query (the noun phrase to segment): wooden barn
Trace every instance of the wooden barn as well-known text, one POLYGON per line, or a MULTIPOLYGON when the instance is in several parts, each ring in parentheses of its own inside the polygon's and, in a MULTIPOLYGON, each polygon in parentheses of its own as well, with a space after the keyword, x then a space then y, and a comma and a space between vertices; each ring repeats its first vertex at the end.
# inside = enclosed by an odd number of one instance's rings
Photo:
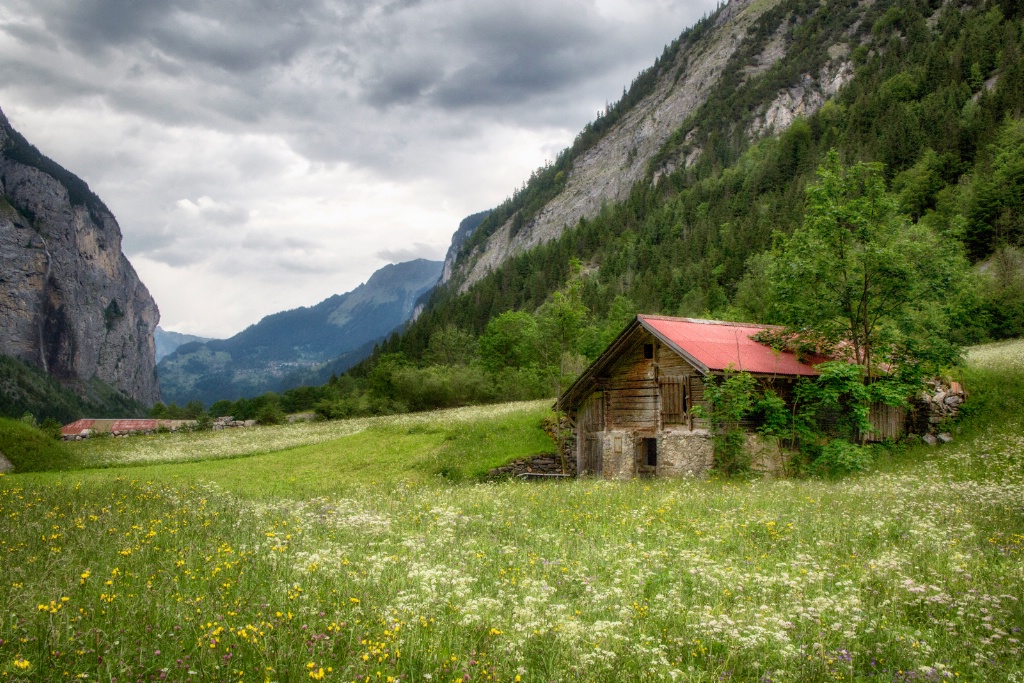
MULTIPOLYGON (((706 320, 639 315, 580 376, 564 393, 560 402, 574 427, 577 466, 579 474, 598 474, 611 479, 626 479, 641 476, 699 476, 713 466, 713 446, 710 434, 693 409, 704 402, 705 381, 728 370, 749 372, 761 382, 770 383, 785 397, 798 377, 818 375, 811 364, 801 362, 791 353, 776 351, 750 338, 767 326, 706 320)), ((781 453, 751 434, 748 440, 755 468, 770 471, 781 469, 781 453)))

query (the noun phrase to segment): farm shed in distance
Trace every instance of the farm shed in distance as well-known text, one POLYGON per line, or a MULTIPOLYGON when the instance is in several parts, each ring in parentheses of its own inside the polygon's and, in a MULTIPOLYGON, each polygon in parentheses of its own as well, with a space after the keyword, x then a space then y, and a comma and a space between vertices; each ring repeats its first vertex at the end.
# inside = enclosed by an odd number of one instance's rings
MULTIPOLYGON (((578 472, 618 479, 646 476, 703 475, 713 464, 713 444, 708 430, 692 408, 703 403, 705 381, 729 370, 750 372, 762 384, 771 384, 784 398, 789 395, 794 381, 801 376, 815 376, 819 373, 810 364, 799 361, 793 353, 779 352, 750 338, 769 326, 660 316, 638 315, 562 395, 561 404, 573 424, 578 472)), ((782 468, 778 447, 769 448, 754 434, 748 438, 755 468, 772 471, 782 468)))

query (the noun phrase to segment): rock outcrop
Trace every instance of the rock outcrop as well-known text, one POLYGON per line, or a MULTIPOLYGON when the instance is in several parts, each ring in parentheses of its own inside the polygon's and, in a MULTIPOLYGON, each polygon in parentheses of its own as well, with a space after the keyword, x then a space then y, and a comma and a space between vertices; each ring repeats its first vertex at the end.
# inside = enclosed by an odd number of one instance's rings
POLYGON ((946 442, 939 428, 957 416, 966 399, 966 393, 959 382, 949 382, 937 378, 926 382, 926 388, 918 396, 912 411, 912 428, 914 432, 924 435, 926 442, 933 445, 939 441, 946 442))
POLYGON ((717 83, 729 59, 746 38, 748 28, 765 12, 777 4, 778 0, 732 0, 718 13, 709 39, 696 41, 694 45, 683 45, 676 55, 676 63, 667 69, 652 92, 635 106, 593 147, 575 161, 562 192, 545 206, 526 226, 515 232, 512 218, 495 231, 484 244, 452 267, 447 263, 442 283, 459 276, 462 292, 509 258, 558 237, 566 227, 597 214, 604 204, 623 201, 636 183, 645 177, 650 161, 685 120, 701 106, 717 83))
POLYGON ((159 317, 158 307, 121 250, 121 231, 114 216, 84 182, 43 155, 13 129, 0 111, 0 330, 0 354, 15 357, 40 367, 63 384, 81 392, 97 379, 139 402, 148 405, 160 400, 155 367, 154 333, 159 317))
MULTIPOLYGON (((658 66, 656 84, 602 135, 601 139, 572 161, 561 190, 540 209, 525 216, 514 214, 471 250, 460 249, 468 236, 458 233, 445 263, 442 285, 451 281, 461 294, 510 258, 559 237, 563 231, 597 215, 604 206, 625 201, 638 183, 655 182, 666 173, 695 164, 703 155, 697 126, 691 129, 677 150, 678 155, 652 168, 652 164, 719 87, 744 88, 761 78, 776 78, 771 69, 788 58, 793 31, 801 18, 790 15, 776 19, 771 13, 781 0, 731 0, 712 16, 713 26, 707 30, 684 34, 669 63, 658 66), (761 18, 778 23, 755 55, 743 56, 763 29, 761 18), (726 75, 728 64, 737 55, 749 60, 738 75, 726 75)), ((841 42, 831 46, 822 65, 812 73, 802 73, 792 83, 765 98, 751 112, 745 130, 751 139, 784 131, 796 118, 813 114, 854 76, 848 46, 841 42)))

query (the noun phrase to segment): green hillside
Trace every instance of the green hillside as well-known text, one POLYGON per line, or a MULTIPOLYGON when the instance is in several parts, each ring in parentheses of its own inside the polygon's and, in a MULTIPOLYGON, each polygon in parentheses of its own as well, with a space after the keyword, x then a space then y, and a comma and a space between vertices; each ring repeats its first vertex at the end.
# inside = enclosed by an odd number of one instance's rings
POLYGON ((84 417, 101 418, 140 417, 145 414, 145 407, 97 379, 78 385, 79 393, 72 391, 38 369, 10 357, 0 356, 0 416, 19 418, 28 413, 40 421, 48 418, 64 423, 84 417))

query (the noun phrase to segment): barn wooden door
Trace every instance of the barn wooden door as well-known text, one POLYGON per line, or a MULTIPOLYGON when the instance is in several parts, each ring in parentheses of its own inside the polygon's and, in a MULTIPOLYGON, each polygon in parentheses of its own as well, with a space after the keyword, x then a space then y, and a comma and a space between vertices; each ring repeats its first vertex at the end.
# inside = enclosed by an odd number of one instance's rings
POLYGON ((584 434, 581 445, 582 451, 581 455, 580 474, 599 474, 603 472, 602 441, 596 434, 589 432, 584 434))
POLYGON ((597 392, 586 402, 581 410, 577 426, 579 437, 578 445, 579 451, 577 465, 579 474, 603 473, 603 455, 604 405, 604 397, 601 392, 597 392))

